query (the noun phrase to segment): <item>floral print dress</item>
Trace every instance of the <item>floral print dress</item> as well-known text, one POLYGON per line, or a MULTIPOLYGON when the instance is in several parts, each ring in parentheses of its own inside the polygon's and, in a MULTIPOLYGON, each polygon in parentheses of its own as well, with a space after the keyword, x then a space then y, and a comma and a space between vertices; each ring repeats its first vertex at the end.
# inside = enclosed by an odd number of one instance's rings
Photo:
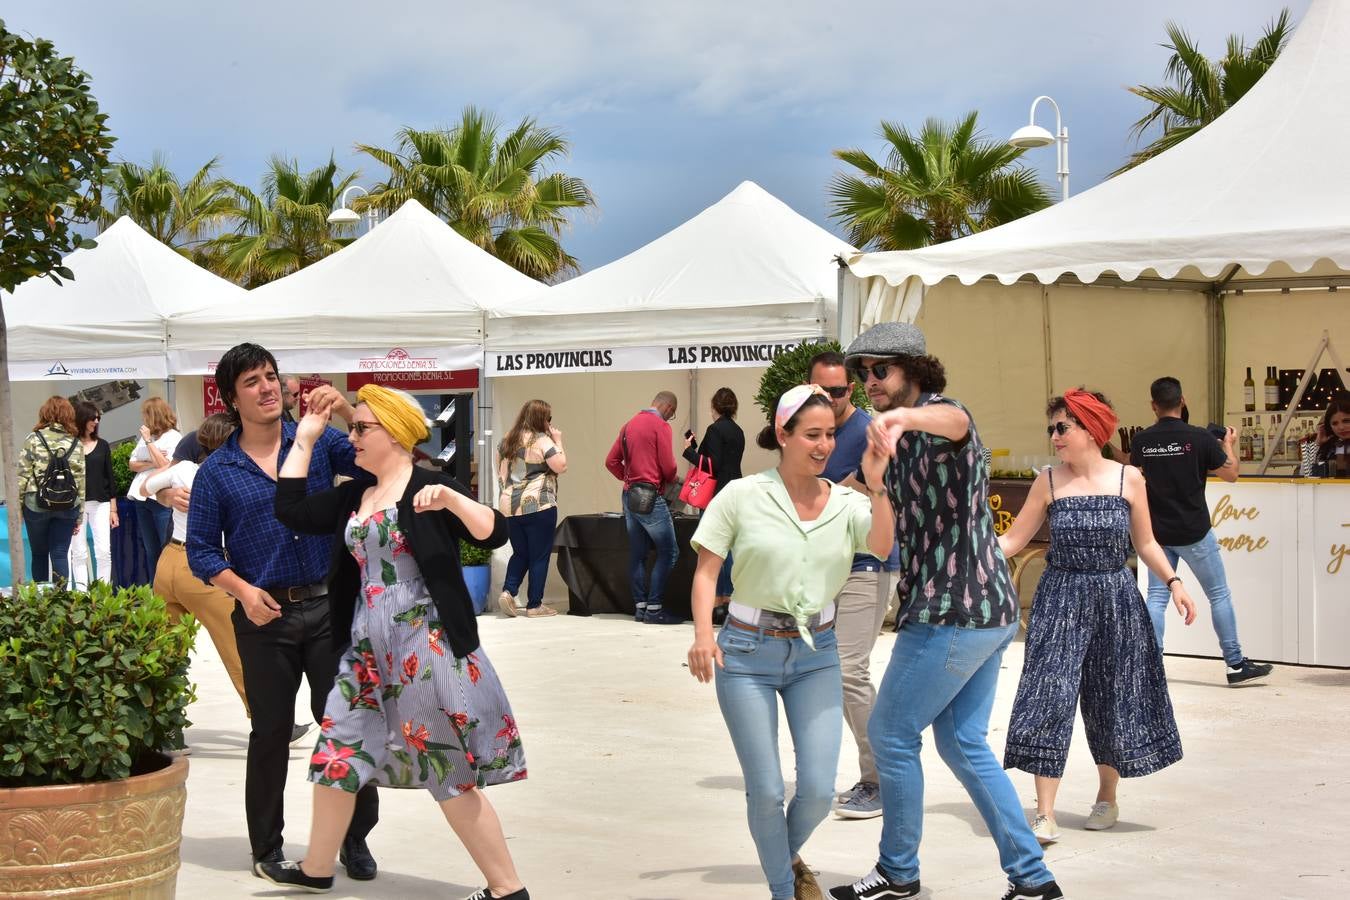
POLYGON ((361 568, 363 603, 358 603, 352 627, 352 644, 340 663, 333 690, 328 698, 318 743, 311 760, 309 780, 355 793, 367 783, 400 788, 426 788, 440 802, 477 787, 525 779, 527 772, 520 737, 504 689, 482 647, 460 659, 452 656, 431 598, 397 521, 397 509, 390 507, 362 521, 353 512, 346 529, 346 544, 361 568))

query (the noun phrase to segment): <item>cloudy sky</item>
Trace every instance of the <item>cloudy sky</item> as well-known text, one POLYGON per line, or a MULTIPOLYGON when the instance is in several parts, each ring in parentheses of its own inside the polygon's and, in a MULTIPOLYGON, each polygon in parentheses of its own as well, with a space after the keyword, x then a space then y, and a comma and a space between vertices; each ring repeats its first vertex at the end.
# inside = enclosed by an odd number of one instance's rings
MULTIPOLYGON (((1255 38, 1285 4, 1298 20, 1310 0, 1140 0, 1126 4, 1087 0, 958 0, 946 3, 685 0, 681 3, 574 0, 548 4, 506 0, 474 4, 420 0, 371 4, 285 0, 197 3, 175 0, 26 2, 4 11, 8 28, 52 40, 92 75, 94 90, 118 139, 114 156, 144 163, 158 149, 181 175, 219 154, 225 176, 256 186, 268 156, 278 152, 315 167, 333 153, 345 170, 361 169, 363 185, 384 177, 382 166, 352 150, 355 142, 392 146, 399 127, 431 128, 452 122, 468 103, 485 107, 510 123, 529 115, 568 134, 575 148, 564 169, 592 185, 601 209, 577 221, 565 243, 586 269, 605 264, 659 236, 749 178, 827 228, 826 184, 838 166, 830 151, 855 146, 880 154, 877 127, 882 118, 916 127, 930 115, 950 119, 975 109, 988 136, 1001 138, 1025 122, 1030 100, 1044 92, 1060 102, 1071 137, 1072 188, 1075 194, 1101 181, 1130 151, 1129 126, 1146 108, 1125 86, 1160 82, 1167 54, 1160 46, 1169 17, 1181 23, 1209 55, 1217 57, 1229 32, 1255 38)), ((1053 151, 1046 147, 1027 158, 1052 183, 1053 151)))

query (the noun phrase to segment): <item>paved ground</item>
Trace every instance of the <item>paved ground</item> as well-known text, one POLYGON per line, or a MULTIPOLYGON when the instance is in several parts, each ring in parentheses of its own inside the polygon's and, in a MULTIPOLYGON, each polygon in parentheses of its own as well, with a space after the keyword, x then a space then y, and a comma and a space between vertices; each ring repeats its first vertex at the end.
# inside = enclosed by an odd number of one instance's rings
MULTIPOLYGON (((767 897, 744 818, 741 777, 711 689, 692 680, 682 662, 693 633, 688 626, 639 626, 621 617, 504 619, 489 615, 480 620, 484 645, 502 675, 519 720, 529 761, 530 780, 488 791, 500 812, 519 868, 536 900, 576 898, 680 900, 767 897)), ((1080 830, 1095 793, 1095 771, 1079 730, 1060 799, 1063 841, 1048 850, 1048 862, 1071 898, 1325 898, 1350 896, 1350 832, 1342 815, 1350 802, 1350 671, 1283 667, 1265 684, 1230 691, 1218 661, 1171 657, 1166 661, 1187 758, 1163 773, 1121 785, 1122 822, 1108 833, 1080 830)), ((191 768, 179 890, 182 897, 280 896, 277 890, 249 875, 242 798, 247 722, 204 633, 193 669, 200 700, 192 707, 191 768)), ((388 790, 381 793, 382 820, 369 841, 382 869, 377 881, 362 884, 338 876, 334 897, 457 898, 481 886, 478 874, 427 794, 388 790)), ((929 747, 923 868, 924 896, 953 900, 997 898, 1004 887, 993 844, 964 792, 929 747)), ((851 880, 873 864, 881 822, 830 819, 819 828, 803 854, 828 886, 851 880)), ((302 856, 310 817, 305 748, 292 752, 286 855, 302 856)), ((1000 752, 1021 662, 1020 643, 1007 654, 992 723, 992 742, 1000 752)), ((838 779, 841 789, 857 779, 852 742, 846 731, 838 779)), ((873 671, 882 671, 894 640, 883 634, 873 657, 873 671)), ((1015 783, 1031 805, 1032 777, 1014 772, 1015 783)))

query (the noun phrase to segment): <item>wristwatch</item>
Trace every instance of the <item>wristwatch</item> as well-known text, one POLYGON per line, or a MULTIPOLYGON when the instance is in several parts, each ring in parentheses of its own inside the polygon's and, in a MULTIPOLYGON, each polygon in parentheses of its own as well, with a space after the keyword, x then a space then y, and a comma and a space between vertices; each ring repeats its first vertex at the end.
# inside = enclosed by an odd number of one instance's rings
POLYGON ((1171 585, 1174 583, 1178 583, 1182 582, 1182 578, 1178 575, 1175 575, 1168 579, 1165 586, 1170 589, 1171 585))

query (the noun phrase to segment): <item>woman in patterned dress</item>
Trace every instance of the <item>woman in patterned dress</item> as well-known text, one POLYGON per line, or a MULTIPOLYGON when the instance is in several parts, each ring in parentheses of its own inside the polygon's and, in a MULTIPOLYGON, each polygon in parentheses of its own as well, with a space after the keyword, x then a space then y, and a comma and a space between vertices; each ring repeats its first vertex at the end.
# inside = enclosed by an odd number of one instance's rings
POLYGON ((1032 830, 1043 845, 1060 838, 1053 810, 1073 731, 1075 705, 1081 705, 1088 742, 1099 772, 1099 790, 1085 827, 1091 831, 1113 827, 1118 817, 1116 790, 1120 778, 1148 775, 1181 759, 1182 749, 1168 693, 1163 660, 1143 598, 1126 563, 1132 542, 1140 560, 1169 585, 1174 603, 1188 625, 1195 620, 1195 606, 1152 533, 1144 481, 1139 470, 1102 457, 1102 449, 1116 429, 1116 417, 1104 395, 1074 389, 1050 401, 1048 434, 1061 464, 1040 473, 1013 525, 998 541, 1008 559, 1022 549, 1049 515, 1052 536, 1046 570, 1036 589, 1026 641, 1024 664, 1011 718, 1004 759, 1004 768, 1018 768, 1034 774, 1038 806, 1032 830))
POLYGON ((313 892, 330 891, 339 847, 353 812, 356 792, 366 784, 429 790, 488 883, 469 900, 529 900, 515 869, 497 815, 480 788, 527 777, 517 726, 500 681, 478 641, 476 618, 459 566, 458 540, 491 550, 506 543, 505 517, 470 498, 454 480, 412 465, 412 449, 429 435, 421 408, 404 393, 369 384, 358 392, 358 406, 347 415, 358 465, 375 476, 374 486, 356 480, 306 497, 306 475, 313 446, 329 420, 335 402, 311 409, 298 425, 295 442, 278 475, 276 515, 295 532, 338 534, 330 586, 334 640, 346 646, 309 769, 315 786, 313 823, 308 854, 301 862, 259 863, 267 880, 313 892))

